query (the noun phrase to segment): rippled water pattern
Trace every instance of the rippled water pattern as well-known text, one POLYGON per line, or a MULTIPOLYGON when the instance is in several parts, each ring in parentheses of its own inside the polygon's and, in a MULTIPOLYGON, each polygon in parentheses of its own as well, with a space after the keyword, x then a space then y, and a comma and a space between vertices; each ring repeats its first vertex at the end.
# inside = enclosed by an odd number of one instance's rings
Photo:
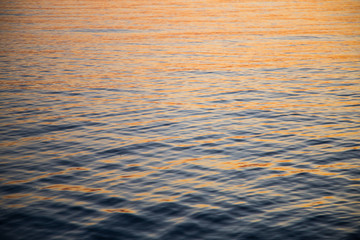
POLYGON ((1 0, 0 5, 1 136, 0 239, 53 240, 67 239, 212 240, 285 240, 360 239, 359 109, 360 99, 360 2, 356 0, 302 1, 168 0, 164 1, 126 0, 121 1, 73 0, 59 1, 1 0))

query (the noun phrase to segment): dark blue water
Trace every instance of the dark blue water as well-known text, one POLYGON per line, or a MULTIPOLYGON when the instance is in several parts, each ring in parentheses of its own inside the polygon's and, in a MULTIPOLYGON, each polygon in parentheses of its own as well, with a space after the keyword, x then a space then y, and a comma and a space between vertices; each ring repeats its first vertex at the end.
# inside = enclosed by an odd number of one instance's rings
POLYGON ((355 0, 331 1, 181 1, 89 1, 85 0, 47 1, 0 1, 0 165, 0 239, 49 240, 88 239, 161 240, 254 240, 353 240, 360 239, 360 123, 360 44, 360 2, 355 0))

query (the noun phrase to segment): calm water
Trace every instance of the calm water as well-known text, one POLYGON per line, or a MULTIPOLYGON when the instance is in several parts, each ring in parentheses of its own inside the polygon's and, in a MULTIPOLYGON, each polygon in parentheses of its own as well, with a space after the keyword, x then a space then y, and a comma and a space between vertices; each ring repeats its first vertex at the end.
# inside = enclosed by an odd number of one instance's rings
POLYGON ((122 1, 73 0, 59 1, 1 0, 0 5, 0 107, 1 131, 0 239, 66 240, 70 239, 179 240, 246 240, 250 239, 271 240, 351 240, 360 239, 360 77, 360 2, 355 0, 311 1, 287 1, 177 0, 155 1, 142 0, 122 1))

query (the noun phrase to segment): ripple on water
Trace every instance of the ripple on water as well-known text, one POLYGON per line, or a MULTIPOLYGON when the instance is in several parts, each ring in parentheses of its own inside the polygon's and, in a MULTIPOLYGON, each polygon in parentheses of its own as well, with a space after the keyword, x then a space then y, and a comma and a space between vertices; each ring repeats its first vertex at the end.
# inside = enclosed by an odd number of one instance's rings
POLYGON ((155 1, 33 1, 0 1, 1 38, 0 75, 0 175, 0 239, 137 239, 147 240, 220 239, 288 239, 351 240, 360 239, 359 186, 359 59, 358 55, 359 25, 359 4, 357 0, 288 2, 244 1, 155 1))

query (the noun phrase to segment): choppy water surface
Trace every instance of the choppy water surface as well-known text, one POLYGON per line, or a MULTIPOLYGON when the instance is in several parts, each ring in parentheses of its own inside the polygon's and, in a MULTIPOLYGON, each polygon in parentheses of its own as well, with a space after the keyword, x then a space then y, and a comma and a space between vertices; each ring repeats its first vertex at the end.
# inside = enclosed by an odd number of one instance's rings
POLYGON ((218 1, 214 0, 164 1, 98 1, 94 0, 40 1, 17 0, 0 2, 1 152, 1 239, 139 239, 143 240, 218 239, 265 239, 360 239, 359 139, 360 65, 360 2, 355 0, 321 1, 218 1))

